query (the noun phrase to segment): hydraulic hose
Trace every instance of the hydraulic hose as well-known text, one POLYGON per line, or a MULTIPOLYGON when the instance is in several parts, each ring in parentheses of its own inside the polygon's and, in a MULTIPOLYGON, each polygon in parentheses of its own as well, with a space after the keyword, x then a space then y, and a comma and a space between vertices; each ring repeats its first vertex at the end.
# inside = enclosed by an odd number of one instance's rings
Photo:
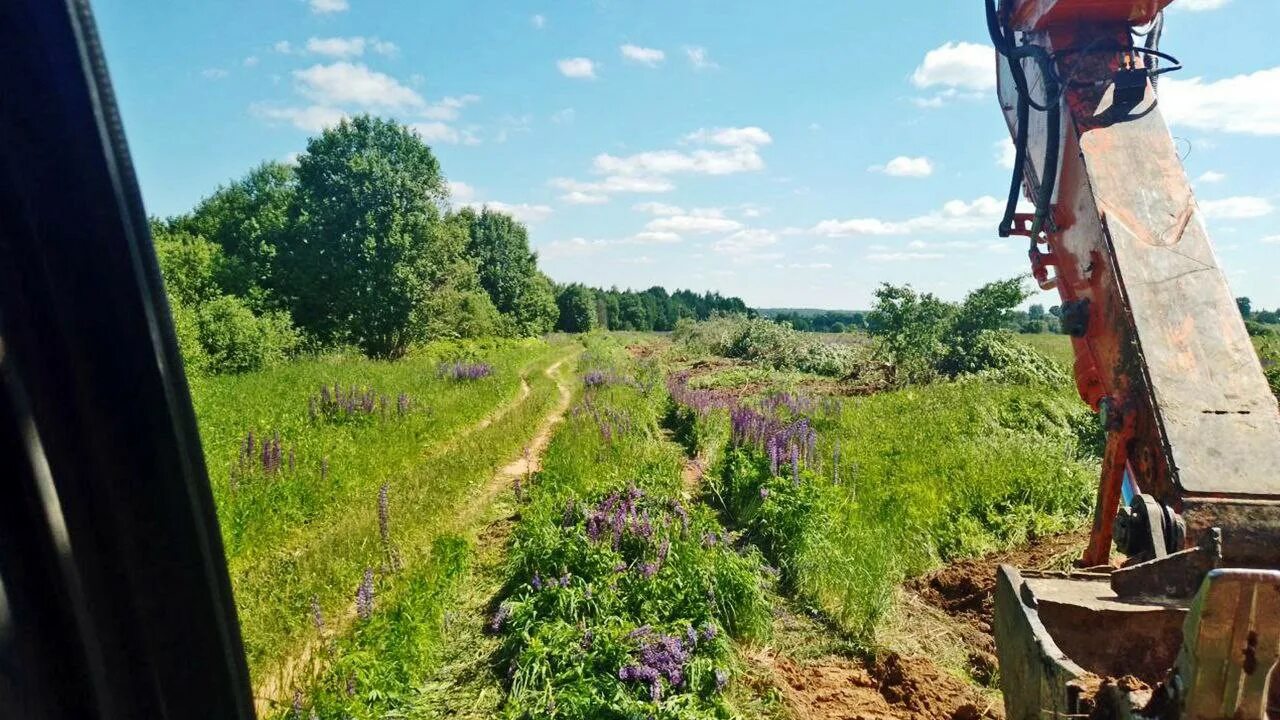
POLYGON ((1027 155, 1029 112, 1032 108, 1045 113, 1048 132, 1045 142, 1045 154, 1035 200, 1035 214, 1031 232, 1032 236, 1038 235, 1047 223, 1057 178, 1061 135, 1061 84, 1057 77, 1052 58, 1044 48, 1031 44, 1017 44, 998 13, 995 0, 986 0, 986 13, 988 30, 995 50, 1008 60, 1018 96, 1017 111, 1017 130, 1015 138, 1015 165, 1005 212, 998 231, 1001 237, 1009 237, 1015 229, 1015 213, 1027 155), (1031 58, 1038 67, 1044 86, 1045 104, 1037 103, 1031 96, 1022 60, 1031 58))

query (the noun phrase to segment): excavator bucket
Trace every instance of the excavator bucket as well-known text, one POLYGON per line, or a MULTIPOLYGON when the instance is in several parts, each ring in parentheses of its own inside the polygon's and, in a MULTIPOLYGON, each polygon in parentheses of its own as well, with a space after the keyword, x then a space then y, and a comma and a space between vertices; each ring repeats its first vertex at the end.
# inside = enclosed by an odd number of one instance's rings
POLYGON ((1029 720, 1050 717, 1133 718, 1180 718, 1187 720, 1266 719, 1272 673, 1280 654, 1280 572, 1230 569, 1210 571, 1194 598, 1183 599, 1160 596, 1122 598, 1111 589, 1107 573, 1034 573, 1001 566, 996 585, 996 637, 1008 720, 1029 720))

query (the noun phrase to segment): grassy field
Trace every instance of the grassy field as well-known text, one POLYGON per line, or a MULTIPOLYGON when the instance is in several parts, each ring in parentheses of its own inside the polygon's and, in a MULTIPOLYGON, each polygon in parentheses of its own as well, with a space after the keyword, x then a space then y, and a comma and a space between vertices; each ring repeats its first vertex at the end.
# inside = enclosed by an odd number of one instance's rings
POLYGON ((396 363, 340 358, 310 360, 259 373, 201 379, 192 389, 215 493, 246 648, 256 686, 277 685, 300 670, 295 665, 313 631, 317 613, 338 627, 353 615, 353 599, 367 569, 378 579, 431 558, 433 541, 470 490, 518 453, 556 397, 555 384, 542 370, 573 351, 567 342, 523 341, 432 345, 396 363), (486 378, 460 380, 440 373, 440 365, 462 360, 487 363, 493 371, 486 378))
POLYGON ((1020 543, 1028 537, 1078 526, 1086 516, 1097 473, 1096 427, 1072 389, 971 379, 846 398, 837 379, 706 358, 656 336, 598 334, 574 339, 434 345, 397 362, 321 358, 262 373, 200 380, 194 389, 246 642, 263 714, 271 717, 374 718, 494 717, 531 718, 786 716, 775 693, 759 687, 745 657, 768 644, 780 603, 797 603, 833 623, 834 639, 875 654, 900 581, 950 560, 1020 543), (574 400, 532 476, 500 474, 569 396, 574 400), (455 379, 451 362, 487 363, 492 372, 480 379, 455 379))

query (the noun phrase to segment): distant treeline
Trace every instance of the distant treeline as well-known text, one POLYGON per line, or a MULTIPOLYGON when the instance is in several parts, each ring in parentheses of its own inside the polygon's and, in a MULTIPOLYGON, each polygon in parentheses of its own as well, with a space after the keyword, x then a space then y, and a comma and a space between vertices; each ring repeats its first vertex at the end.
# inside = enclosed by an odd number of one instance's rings
MULTIPOLYGON (((756 310, 760 315, 778 322, 785 322, 795 329, 803 332, 838 333, 868 330, 868 313, 863 311, 838 311, 797 308, 762 308, 756 310)), ((1041 304, 1033 304, 1026 310, 1010 310, 1001 318, 1001 329, 1022 333, 1060 333, 1059 306, 1053 306, 1047 309, 1041 304)))
POLYGON ((578 283, 561 287, 557 302, 560 314, 557 329, 567 332, 583 332, 596 329, 639 331, 671 331, 681 319, 706 320, 714 314, 754 314, 740 298, 723 296, 714 292, 700 294, 687 290, 678 290, 670 294, 664 288, 656 286, 643 291, 591 288, 578 283))
POLYGON ((238 181, 220 188, 186 214, 152 221, 152 232, 182 352, 189 371, 231 372, 252 370, 276 363, 299 351, 351 347, 373 357, 397 357, 416 344, 441 339, 490 336, 529 337, 559 329, 577 331, 593 328, 667 330, 681 317, 705 318, 712 312, 744 312, 741 299, 689 292, 595 290, 552 282, 539 268, 524 225, 510 216, 488 208, 450 207, 448 186, 436 156, 414 131, 395 122, 359 115, 312 137, 295 164, 263 163, 238 181))

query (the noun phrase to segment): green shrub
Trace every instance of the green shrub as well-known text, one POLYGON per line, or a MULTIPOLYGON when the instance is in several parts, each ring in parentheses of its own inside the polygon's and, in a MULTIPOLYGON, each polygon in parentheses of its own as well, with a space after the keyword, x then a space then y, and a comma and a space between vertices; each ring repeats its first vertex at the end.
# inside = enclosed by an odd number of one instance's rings
POLYGON ((672 337, 691 351, 751 361, 770 368, 805 372, 833 377, 847 377, 857 374, 868 360, 866 350, 855 344, 826 342, 810 334, 797 331, 788 325, 760 317, 752 318, 734 315, 714 317, 704 322, 681 321, 677 325, 672 337))
POLYGON ((196 320, 201 344, 208 357, 208 369, 213 372, 249 372, 278 364, 287 358, 300 344, 299 336, 286 312, 269 312, 256 317, 240 298, 228 295, 217 298, 201 305, 196 312, 196 320))

